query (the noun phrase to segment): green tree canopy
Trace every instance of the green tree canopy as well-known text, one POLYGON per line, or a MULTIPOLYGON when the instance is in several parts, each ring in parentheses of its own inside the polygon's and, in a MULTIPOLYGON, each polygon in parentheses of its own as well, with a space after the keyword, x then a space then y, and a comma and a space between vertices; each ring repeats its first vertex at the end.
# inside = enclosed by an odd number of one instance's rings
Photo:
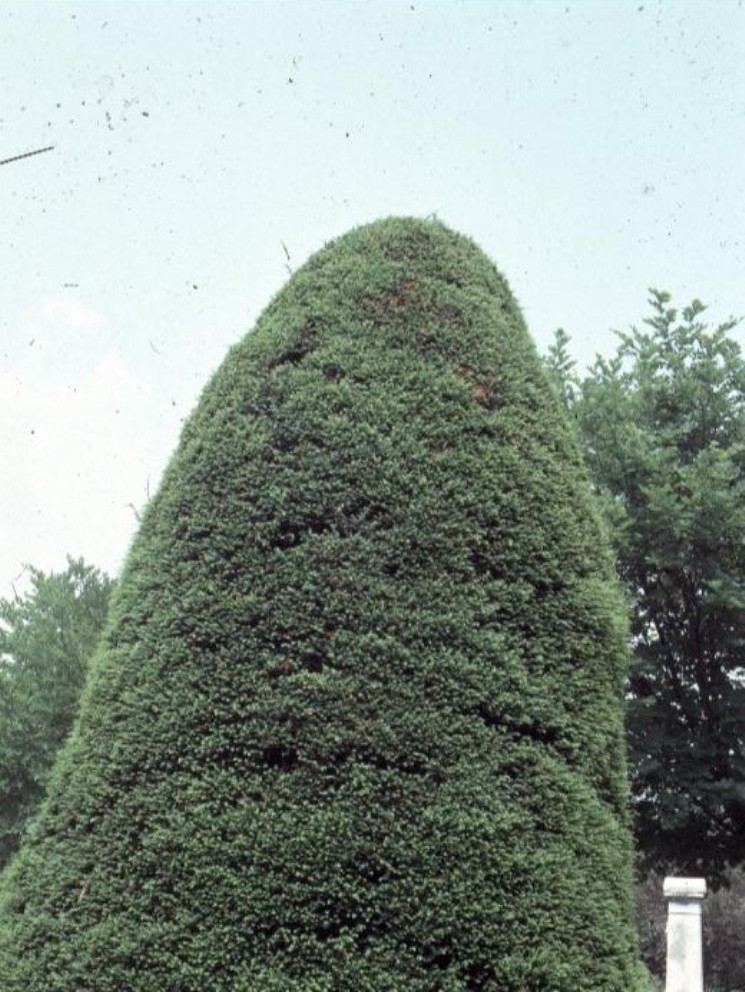
POLYGON ((322 250, 294 276, 210 382, 145 517, 112 603, 112 617, 85 691, 81 717, 59 763, 38 830, 5 874, 0 913, 0 986, 7 992, 202 992, 207 988, 236 992, 624 992, 646 989, 632 925, 631 860, 622 715, 628 644, 622 604, 578 452, 505 281, 475 245, 437 223, 390 219, 355 231, 322 250))
POLYGON ((0 867, 16 849, 43 796, 53 759, 73 724, 89 660, 105 620, 112 580, 84 561, 69 558, 65 572, 47 574, 35 568, 28 569, 29 591, 0 601, 0 867))
POLYGON ((641 328, 621 335, 617 353, 609 360, 599 358, 586 377, 577 377, 568 358, 566 334, 559 332, 549 362, 578 425, 587 461, 606 508, 616 547, 619 571, 631 598, 634 662, 629 688, 629 736, 639 842, 649 865, 717 875, 725 863, 745 860, 745 433, 745 363, 732 333, 734 320, 711 329, 701 318, 705 308, 697 299, 679 314, 665 292, 652 291, 652 313, 641 328))

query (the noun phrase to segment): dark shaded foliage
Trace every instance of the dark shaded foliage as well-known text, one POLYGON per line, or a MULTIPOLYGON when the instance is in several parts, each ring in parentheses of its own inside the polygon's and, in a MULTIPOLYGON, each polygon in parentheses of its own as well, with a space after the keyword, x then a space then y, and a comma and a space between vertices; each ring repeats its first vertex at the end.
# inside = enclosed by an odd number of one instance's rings
POLYGON ((61 757, 39 830, 6 874, 0 913, 0 984, 6 992, 161 992, 167 990, 251 992, 625 992, 646 988, 633 933, 621 694, 627 660, 623 612, 579 457, 506 283, 473 244, 436 223, 392 219, 359 229, 327 247, 299 271, 218 371, 194 413, 133 547, 112 608, 112 623, 89 680, 76 733, 61 757))

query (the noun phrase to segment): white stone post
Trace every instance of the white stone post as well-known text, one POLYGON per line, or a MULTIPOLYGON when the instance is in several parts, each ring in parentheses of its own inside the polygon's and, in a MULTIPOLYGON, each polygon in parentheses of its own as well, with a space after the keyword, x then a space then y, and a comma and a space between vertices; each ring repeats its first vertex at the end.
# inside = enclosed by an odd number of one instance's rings
POLYGON ((688 878, 668 877, 664 879, 663 893, 668 903, 666 992, 703 992, 702 929, 702 901, 706 893, 706 881, 700 878, 688 878))

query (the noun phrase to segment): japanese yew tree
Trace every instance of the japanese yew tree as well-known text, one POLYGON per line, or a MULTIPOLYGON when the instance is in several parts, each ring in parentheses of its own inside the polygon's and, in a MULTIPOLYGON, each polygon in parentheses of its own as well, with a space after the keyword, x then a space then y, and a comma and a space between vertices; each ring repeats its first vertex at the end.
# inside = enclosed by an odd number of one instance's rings
POLYGON ((0 911, 0 987, 6 992, 636 992, 648 988, 637 954, 631 911, 631 853, 621 700, 627 660, 624 612, 578 453, 506 282, 474 244, 437 223, 394 218, 363 227, 328 245, 297 272, 209 383, 144 519, 114 596, 106 634, 93 662, 78 724, 58 763, 37 829, 5 874, 0 911))

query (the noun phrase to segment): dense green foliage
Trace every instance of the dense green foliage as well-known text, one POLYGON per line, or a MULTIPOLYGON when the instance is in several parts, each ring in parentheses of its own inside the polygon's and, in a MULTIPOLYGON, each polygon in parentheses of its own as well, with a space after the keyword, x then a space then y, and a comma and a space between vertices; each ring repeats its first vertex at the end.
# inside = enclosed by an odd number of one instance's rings
POLYGON ((630 992, 646 988, 632 925, 631 862, 621 696, 628 663, 623 607, 575 444, 505 282, 476 246, 436 223, 392 219, 359 229, 324 249, 299 271, 217 373, 187 425, 159 492, 148 508, 112 603, 111 619, 84 694, 79 723, 58 764, 38 829, 5 874, 0 911, 0 986, 6 992, 204 992, 630 992))
POLYGON ((101 572, 79 560, 69 559, 65 572, 46 574, 37 569, 29 569, 29 591, 0 601, 0 867, 4 866, 17 847, 43 796, 53 759, 73 724, 88 663, 105 620, 111 581, 101 572))
POLYGON ((584 379, 574 375, 565 335, 559 334, 550 361, 578 426, 588 463, 605 505, 615 540, 619 571, 631 597, 634 662, 630 683, 628 720, 633 789, 638 813, 638 839, 648 865, 664 870, 675 869, 716 877, 725 863, 742 863, 745 857, 745 665, 745 363, 731 333, 733 321, 711 329, 700 318, 705 307, 696 300, 679 315, 666 293, 652 292, 652 314, 643 327, 621 336, 617 354, 610 360, 599 359, 584 379))

